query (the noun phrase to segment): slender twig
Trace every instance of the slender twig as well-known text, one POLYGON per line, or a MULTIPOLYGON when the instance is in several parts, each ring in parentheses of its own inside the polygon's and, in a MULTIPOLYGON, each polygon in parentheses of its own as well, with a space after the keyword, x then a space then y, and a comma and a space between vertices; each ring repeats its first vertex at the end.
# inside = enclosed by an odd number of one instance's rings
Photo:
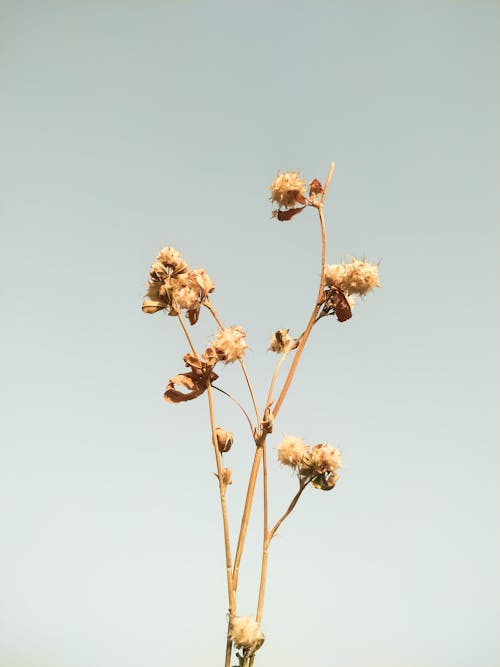
POLYGON ((304 348, 317 317, 321 306, 323 296, 325 280, 324 276, 326 260, 326 228, 323 213, 323 203, 334 169, 334 163, 332 163, 328 175, 320 202, 317 204, 312 204, 317 208, 320 220, 321 227, 322 247, 321 270, 317 300, 311 315, 307 326, 301 338, 280 394, 273 408, 273 413, 275 418, 279 410, 288 391, 304 348))
MULTIPOLYGON (((273 416, 276 417, 289 389, 302 353, 314 325, 319 319, 318 315, 322 304, 325 282, 326 246, 326 227, 323 214, 323 204, 335 167, 332 161, 319 204, 311 203, 318 211, 321 229, 321 271, 317 299, 305 330, 301 336, 288 373, 278 398, 273 409, 273 416)), ((271 530, 265 530, 264 536, 261 567, 261 574, 256 619, 257 623, 260 623, 262 616, 267 573, 269 545, 277 530, 294 509, 304 489, 311 480, 300 481, 300 488, 286 511, 276 523, 271 530)), ((273 376, 267 399, 266 406, 270 404, 272 396, 272 391, 279 369, 285 358, 286 352, 278 363, 273 376)), ((253 666, 254 659, 252 655, 249 667, 253 666)))
MULTIPOLYGON (((223 519, 224 539, 226 566, 226 571, 228 594, 229 618, 229 624, 236 614, 236 601, 235 590, 233 585, 232 564, 227 509, 225 497, 227 487, 224 478, 224 469, 222 463, 222 457, 218 445, 215 421, 213 401, 213 394, 211 385, 207 381, 207 390, 209 406, 209 412, 212 436, 212 440, 216 461, 222 517, 223 519)), ((229 637, 229 625, 228 628, 228 636, 226 642, 226 646, 225 667, 230 667, 230 660, 232 648, 232 643, 229 637)))
MULTIPOLYGON (((240 565, 249 522, 256 482, 265 444, 265 436, 257 445, 255 452, 249 479, 238 539, 233 568, 233 584, 235 593, 237 589, 239 570, 240 565)), ((258 423, 260 423, 260 414, 251 382, 248 375, 244 362, 240 359, 240 364, 244 374, 254 407, 258 423)), ((209 309, 219 327, 225 328, 210 300, 206 299, 203 304, 209 309)))
POLYGON ((239 533, 233 568, 233 585, 236 592, 238 582, 239 569, 245 540, 248 526, 254 491, 259 469, 262 458, 263 450, 262 446, 257 446, 255 452, 248 484, 243 513, 239 533))
POLYGON ((182 328, 190 346, 191 350, 195 356, 199 356, 198 355, 192 341, 188 331, 180 314, 177 316, 182 328))
POLYGON ((273 373, 266 401, 266 407, 269 407, 272 403, 272 394, 277 377, 281 366, 290 352, 289 348, 283 353, 278 362, 273 373))
POLYGON ((212 388, 227 396, 229 398, 240 408, 247 420, 252 433, 254 433, 254 426, 248 414, 239 401, 230 394, 221 388, 213 384, 212 383, 212 388))
POLYGON ((260 623, 262 617, 267 571, 269 546, 272 539, 283 522, 291 513, 295 507, 302 493, 311 480, 309 479, 301 483, 298 491, 295 495, 286 511, 273 527, 272 529, 267 531, 264 541, 264 546, 262 556, 261 575, 256 619, 257 623, 260 623))

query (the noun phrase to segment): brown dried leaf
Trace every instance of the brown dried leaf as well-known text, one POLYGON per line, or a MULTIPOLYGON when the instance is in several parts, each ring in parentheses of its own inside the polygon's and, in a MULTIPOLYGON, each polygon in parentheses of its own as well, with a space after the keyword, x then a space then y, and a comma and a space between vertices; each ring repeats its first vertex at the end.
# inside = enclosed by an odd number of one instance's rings
POLYGON ((299 213, 303 210, 304 210, 305 206, 294 208, 283 211, 280 211, 282 210, 277 211, 276 217, 281 221, 287 221, 299 213))
POLYGON ((165 308, 165 304, 161 302, 152 300, 145 298, 142 307, 142 311, 149 314, 153 314, 165 308))
POLYGON ((329 302, 334 310, 336 316, 339 322, 343 322, 346 321, 352 317, 352 312, 351 307, 345 294, 340 290, 334 289, 336 290, 331 290, 329 302))
POLYGON ((310 183, 309 196, 312 197, 319 194, 323 192, 323 187, 319 181, 319 180, 315 179, 310 183))
POLYGON ((194 374, 196 373, 186 373, 184 374, 180 374, 170 379, 164 394, 164 399, 166 402, 177 403, 192 400, 201 395, 206 390, 206 383, 202 382, 199 377, 194 374), (187 392, 182 392, 175 388, 175 384, 181 386, 187 389, 187 392))

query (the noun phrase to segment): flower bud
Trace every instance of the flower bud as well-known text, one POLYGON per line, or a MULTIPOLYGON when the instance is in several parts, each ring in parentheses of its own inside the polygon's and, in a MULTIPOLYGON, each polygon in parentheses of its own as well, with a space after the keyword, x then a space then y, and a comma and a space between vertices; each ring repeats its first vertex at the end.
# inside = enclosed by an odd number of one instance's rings
POLYGON ((234 440, 233 434, 227 431, 220 427, 217 427, 215 431, 217 440, 218 448, 221 453, 225 453, 230 450, 234 440))

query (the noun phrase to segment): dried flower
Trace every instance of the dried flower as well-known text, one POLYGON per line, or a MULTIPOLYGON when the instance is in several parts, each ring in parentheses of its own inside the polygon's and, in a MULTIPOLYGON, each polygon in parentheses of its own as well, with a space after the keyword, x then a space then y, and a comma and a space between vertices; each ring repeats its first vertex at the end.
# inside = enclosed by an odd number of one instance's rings
POLYGON ((282 174, 278 172, 276 177, 270 187, 271 193, 271 201, 277 203, 279 208, 291 208, 298 204, 306 205, 305 192, 305 181, 299 177, 298 172, 286 172, 282 174))
POLYGON ((319 444, 309 448, 300 465, 300 473, 303 475, 320 475, 324 473, 335 473, 342 465, 340 453, 338 449, 332 447, 328 444, 319 444))
POLYGON ((289 329, 282 329, 275 332, 272 337, 270 343, 269 350, 274 352, 281 353, 285 352, 290 346, 293 340, 289 334, 289 329))
POLYGON ((234 438, 232 433, 223 429, 222 427, 217 427, 215 430, 216 437, 219 451, 222 453, 225 453, 229 451, 234 441, 234 438))
POLYGON ((157 258, 158 262, 166 268, 167 272, 180 273, 187 271, 189 267, 176 249, 170 246, 167 246, 161 250, 157 258))
POLYGON ((258 623, 253 619, 249 617, 235 617, 231 622, 229 630, 229 636, 238 648, 251 649, 249 650, 256 651, 264 643, 264 636, 258 623))
POLYGON ((204 269, 190 269, 177 250, 168 246, 161 250, 151 268, 147 294, 144 299, 142 310, 147 313, 155 313, 165 308, 170 316, 177 316, 184 309, 192 325, 196 323, 202 303, 216 287, 204 269))
POLYGON ((313 446, 307 446, 300 437, 286 436, 278 447, 278 458, 281 463, 296 469, 300 481, 310 481, 314 487, 324 490, 331 490, 338 480, 337 470, 342 467, 341 458, 339 450, 328 445, 320 444, 313 446))
POLYGON ((346 263, 325 266, 325 280, 328 287, 338 289, 347 294, 357 294, 363 296, 372 289, 380 286, 378 272, 378 264, 370 264, 364 260, 360 260, 353 258, 350 264, 346 263))
POLYGON ((238 326, 228 328, 221 328, 218 332, 214 340, 211 345, 217 355, 218 359, 227 364, 242 359, 248 347, 245 341, 245 333, 242 327, 238 326))
POLYGON ((232 484, 232 470, 229 468, 224 468, 222 474, 222 478, 223 484, 227 486, 232 484))
POLYGON ((302 438, 291 436, 285 436, 285 437, 278 447, 278 460, 284 465, 296 468, 295 467, 299 466, 304 456, 308 453, 308 448, 303 441, 302 438))

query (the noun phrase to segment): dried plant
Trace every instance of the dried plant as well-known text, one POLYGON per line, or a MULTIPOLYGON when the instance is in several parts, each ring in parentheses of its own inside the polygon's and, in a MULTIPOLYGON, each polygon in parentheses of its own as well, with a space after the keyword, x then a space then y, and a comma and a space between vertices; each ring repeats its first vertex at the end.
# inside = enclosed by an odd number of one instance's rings
POLYGON ((267 441, 295 374, 300 358, 314 326, 323 318, 332 315, 341 323, 351 318, 356 296, 364 296, 374 288, 379 287, 378 264, 371 264, 363 259, 353 259, 348 263, 326 265, 326 233, 323 209, 325 198, 334 170, 332 162, 324 187, 316 178, 308 184, 295 172, 278 173, 270 187, 272 203, 277 205, 271 216, 280 221, 289 221, 310 206, 317 210, 321 231, 321 269, 318 291, 309 320, 303 332, 294 339, 287 328, 278 330, 271 337, 269 350, 280 355, 270 382, 265 405, 260 410, 244 360, 247 345, 245 331, 241 326, 225 327, 209 297, 216 287, 204 269, 191 269, 175 248, 167 247, 161 250, 151 267, 149 284, 142 308, 148 314, 163 310, 178 320, 191 350, 182 358, 188 371, 173 376, 168 382, 164 395, 165 402, 176 403, 194 400, 206 392, 209 406, 211 439, 214 452, 224 536, 228 605, 228 620, 224 666, 231 667, 233 652, 238 661, 238 667, 251 667, 264 640, 261 627, 270 543, 280 527, 293 510, 307 485, 327 492, 335 487, 342 464, 339 450, 327 444, 308 445, 299 437, 287 435, 277 448, 279 462, 295 471, 298 481, 298 489, 282 516, 273 524, 269 521, 268 505, 269 493, 267 454, 267 441), (213 389, 229 395, 214 383, 218 378, 215 368, 219 363, 230 364, 240 363, 256 416, 252 420, 237 399, 230 397, 244 413, 251 428, 253 444, 253 462, 249 477, 236 548, 231 547, 226 498, 227 487, 231 484, 232 472, 225 464, 225 458, 234 443, 233 434, 216 424, 213 389), (260 580, 255 618, 239 616, 237 610, 238 579, 259 469, 263 472, 263 539, 260 580), (202 353, 195 345, 184 320, 192 326, 198 322, 202 305, 217 322, 218 331, 209 346, 202 353), (292 354, 290 366, 279 391, 275 390, 282 363, 292 354))

